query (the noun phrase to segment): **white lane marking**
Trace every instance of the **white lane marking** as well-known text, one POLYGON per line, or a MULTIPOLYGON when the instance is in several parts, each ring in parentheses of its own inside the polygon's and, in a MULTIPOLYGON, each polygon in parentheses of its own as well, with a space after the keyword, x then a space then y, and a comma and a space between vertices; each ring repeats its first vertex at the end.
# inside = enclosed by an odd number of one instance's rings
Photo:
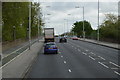
POLYGON ((28 47, 27 49, 15 57, 8 62, 2 66, 0 68, 3 68, 4 67, 13 61, 20 56, 25 52, 29 50, 28 47))
POLYGON ((25 46, 22 47, 12 52, 4 57, 2 58, 8 57, 8 56, 13 54, 21 49, 25 47, 25 46))
POLYGON ((59 53, 61 53, 60 51, 59 53))
POLYGON ((97 62, 107 68, 110 68, 108 66, 100 62, 97 62))
POLYGON ((118 67, 120 67, 120 66, 112 62, 108 62, 118 67))
POLYGON ((72 72, 71 69, 68 69, 69 72, 72 72))
POLYGON ((100 56, 97 56, 100 58, 104 60, 106 59, 100 56))
POLYGON ((63 62, 66 64, 66 61, 63 62))
POLYGON ((120 73, 119 73, 116 71, 113 72, 119 75, 120 75, 120 73))
POLYGON ((117 68, 110 68, 113 69, 119 69, 117 68))
POLYGON ((90 59, 95 60, 93 57, 89 56, 89 58, 92 58, 90 59))
POLYGON ((91 52, 89 53, 95 55, 97 55, 95 53, 91 52))
POLYGON ((87 55, 86 53, 82 52, 82 54, 87 55))
POLYGON ((61 56, 62 58, 64 57, 62 56, 61 56))

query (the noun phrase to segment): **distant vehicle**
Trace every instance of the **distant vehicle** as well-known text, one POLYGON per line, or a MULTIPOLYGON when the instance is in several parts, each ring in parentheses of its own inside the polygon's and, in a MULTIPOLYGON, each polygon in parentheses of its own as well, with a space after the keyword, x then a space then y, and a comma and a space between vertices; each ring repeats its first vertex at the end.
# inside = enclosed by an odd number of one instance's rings
POLYGON ((57 35, 53 36, 56 37, 60 37, 57 35))
POLYGON ((65 37, 61 37, 59 40, 60 44, 62 42, 67 42, 67 39, 65 37))
POLYGON ((44 54, 49 53, 53 53, 57 54, 58 53, 58 49, 55 43, 56 42, 49 42, 45 44, 44 49, 44 54))
POLYGON ((44 28, 44 37, 45 43, 50 42, 54 42, 54 28, 44 28))
POLYGON ((76 37, 78 36, 74 36, 70 39, 75 40, 79 40, 81 38, 76 37))

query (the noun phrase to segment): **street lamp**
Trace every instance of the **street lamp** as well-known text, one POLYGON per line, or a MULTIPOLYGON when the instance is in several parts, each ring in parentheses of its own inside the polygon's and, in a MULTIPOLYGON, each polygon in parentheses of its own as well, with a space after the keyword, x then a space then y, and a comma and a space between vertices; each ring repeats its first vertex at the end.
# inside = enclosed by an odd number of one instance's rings
POLYGON ((83 37, 85 41, 85 35, 84 24, 84 6, 82 7, 77 6, 74 8, 83 8, 83 37))
MULTIPOLYGON (((66 20, 67 24, 67 30, 68 28, 68 20, 67 19, 63 19, 66 20)), ((67 32, 66 30, 66 34, 67 36, 67 32)))
POLYGON ((99 0, 98 1, 98 25, 97 36, 97 40, 99 43, 99 0))
MULTIPOLYGON (((69 33, 69 28, 67 29, 68 31, 69 33)), ((69 17, 71 14, 68 14, 69 17)))
POLYGON ((31 4, 33 3, 29 2, 29 49, 30 51, 31 43, 31 4))

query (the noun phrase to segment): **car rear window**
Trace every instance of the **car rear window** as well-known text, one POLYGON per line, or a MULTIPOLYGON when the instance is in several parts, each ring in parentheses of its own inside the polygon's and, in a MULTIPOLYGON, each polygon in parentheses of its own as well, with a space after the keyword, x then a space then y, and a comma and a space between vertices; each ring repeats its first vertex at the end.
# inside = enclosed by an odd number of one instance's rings
POLYGON ((47 44, 46 47, 56 47, 55 44, 47 44))

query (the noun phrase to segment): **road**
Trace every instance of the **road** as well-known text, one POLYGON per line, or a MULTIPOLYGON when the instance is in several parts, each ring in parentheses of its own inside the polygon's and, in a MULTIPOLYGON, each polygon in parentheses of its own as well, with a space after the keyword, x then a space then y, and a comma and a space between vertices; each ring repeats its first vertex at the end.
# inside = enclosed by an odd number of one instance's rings
POLYGON ((43 52, 44 54, 43 50, 41 51, 40 52, 38 57, 35 62, 30 69, 27 75, 27 78, 117 78, 120 74, 119 72, 118 74, 118 68, 120 67, 118 64, 118 50, 102 46, 86 42, 79 41, 75 40, 70 40, 69 38, 67 43, 61 43, 57 42, 60 40, 56 39, 56 43, 59 49, 59 54, 50 54, 44 55, 43 52))

